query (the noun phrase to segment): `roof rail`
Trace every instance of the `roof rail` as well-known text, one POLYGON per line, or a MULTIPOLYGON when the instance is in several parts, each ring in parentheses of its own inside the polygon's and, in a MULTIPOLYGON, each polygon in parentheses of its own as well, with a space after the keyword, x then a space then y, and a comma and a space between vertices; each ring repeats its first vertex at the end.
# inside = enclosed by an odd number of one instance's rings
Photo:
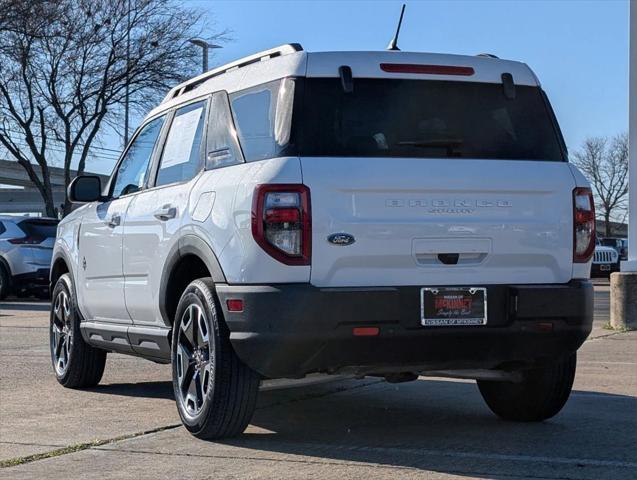
POLYGON ((476 56, 481 57, 491 58, 495 59, 499 59, 499 57, 493 54, 487 53, 481 53, 476 55, 476 56))
POLYGON ((162 102, 164 103, 185 93, 194 89, 209 79, 254 63, 297 52, 303 51, 303 47, 297 43, 286 44, 248 56, 227 64, 223 65, 184 82, 171 89, 162 102))

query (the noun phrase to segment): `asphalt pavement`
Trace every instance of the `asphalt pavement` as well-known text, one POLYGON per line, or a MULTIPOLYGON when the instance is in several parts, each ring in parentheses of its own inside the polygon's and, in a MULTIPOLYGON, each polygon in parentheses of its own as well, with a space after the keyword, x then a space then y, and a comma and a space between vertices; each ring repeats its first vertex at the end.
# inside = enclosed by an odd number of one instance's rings
POLYGON ((609 297, 607 281, 596 284, 595 331, 581 349, 573 394, 561 414, 541 424, 507 423, 496 418, 484 404, 474 382, 423 378, 415 382, 393 385, 378 379, 310 379, 300 386, 288 381, 264 386, 253 421, 244 435, 231 441, 207 442, 192 438, 180 424, 172 396, 169 366, 115 354, 109 355, 104 378, 98 387, 85 391, 63 389, 53 377, 48 348, 48 304, 25 301, 0 303, 0 479, 62 478, 67 479, 265 478, 371 478, 621 479, 637 479, 637 332, 620 333, 603 328, 608 321, 609 297))

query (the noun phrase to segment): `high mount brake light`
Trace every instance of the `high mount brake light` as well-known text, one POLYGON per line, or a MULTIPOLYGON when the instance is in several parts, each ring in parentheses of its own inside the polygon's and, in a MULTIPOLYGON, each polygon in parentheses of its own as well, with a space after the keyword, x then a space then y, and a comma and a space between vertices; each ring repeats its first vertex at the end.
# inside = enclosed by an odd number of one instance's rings
POLYGON ((576 263, 585 263, 589 261, 593 254, 595 247, 595 212, 593 196, 590 188, 578 187, 573 190, 573 261, 576 263))
POLYGON ((311 257, 311 225, 310 192, 307 186, 300 184, 266 184, 257 186, 254 193, 252 211, 252 232, 255 240, 270 256, 287 265, 310 265, 311 257))
POLYGON ((390 73, 407 73, 424 74, 447 75, 468 76, 472 76, 475 72, 472 67, 460 66, 438 65, 414 64, 405 64, 381 63, 380 66, 381 70, 390 73))

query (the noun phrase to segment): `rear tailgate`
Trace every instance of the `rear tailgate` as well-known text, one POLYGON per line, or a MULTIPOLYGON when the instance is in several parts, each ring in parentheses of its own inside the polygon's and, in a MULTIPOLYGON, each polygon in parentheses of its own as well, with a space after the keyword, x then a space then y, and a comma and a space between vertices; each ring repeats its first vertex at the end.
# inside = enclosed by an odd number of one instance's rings
POLYGON ((576 185, 566 162, 553 162, 461 159, 371 158, 324 158, 301 158, 304 183, 310 187, 312 206, 312 260, 311 283, 318 286, 469 285, 531 283, 565 283, 572 277, 572 190, 576 185), (334 233, 347 233, 355 238, 354 244, 338 245, 329 242, 328 237, 334 233))

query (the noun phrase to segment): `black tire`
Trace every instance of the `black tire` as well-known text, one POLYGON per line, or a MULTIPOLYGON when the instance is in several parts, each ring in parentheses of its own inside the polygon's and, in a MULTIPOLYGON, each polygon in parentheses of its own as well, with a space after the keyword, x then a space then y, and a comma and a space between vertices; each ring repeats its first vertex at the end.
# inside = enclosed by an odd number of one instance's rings
POLYGON ((524 371, 522 381, 518 383, 486 381, 478 380, 478 387, 486 403, 494 413, 505 420, 527 422, 539 422, 553 417, 562 409, 569 397, 572 387, 576 370, 576 352, 556 361, 553 364, 524 371))
POLYGON ((4 300, 7 296, 9 291, 10 285, 10 280, 9 275, 4 266, 0 263, 0 300, 4 300))
POLYGON ((213 281, 207 277, 191 282, 181 296, 176 312, 172 336, 172 351, 173 387, 178 410, 184 426, 195 436, 202 439, 216 439, 232 437, 241 434, 249 423, 255 408, 260 379, 259 375, 244 364, 236 355, 229 340, 229 331, 216 306, 213 281))
POLYGON ((104 371, 106 358, 106 351, 95 348, 87 344, 82 337, 80 330, 80 316, 78 312, 71 279, 68 274, 64 274, 58 280, 53 290, 51 305, 50 324, 50 347, 53 370, 59 383, 68 388, 84 388, 96 386, 101 379, 104 371))

